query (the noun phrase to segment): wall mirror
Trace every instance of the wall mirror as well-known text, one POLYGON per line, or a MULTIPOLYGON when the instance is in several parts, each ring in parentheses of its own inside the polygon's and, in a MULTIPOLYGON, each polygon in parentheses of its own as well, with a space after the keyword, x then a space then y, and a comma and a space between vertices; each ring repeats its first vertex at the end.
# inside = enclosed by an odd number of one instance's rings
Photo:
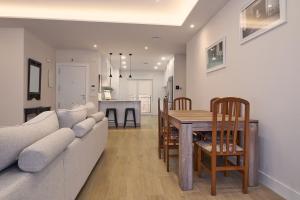
POLYGON ((32 100, 33 98, 37 100, 40 100, 41 96, 41 63, 32 59, 29 59, 28 62, 28 87, 27 98, 28 100, 32 100))

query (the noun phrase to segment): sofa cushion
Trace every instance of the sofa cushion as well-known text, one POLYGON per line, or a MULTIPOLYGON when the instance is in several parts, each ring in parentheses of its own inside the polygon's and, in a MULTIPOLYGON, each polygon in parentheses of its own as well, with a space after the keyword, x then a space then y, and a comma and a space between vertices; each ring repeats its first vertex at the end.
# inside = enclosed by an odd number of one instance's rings
POLYGON ((95 113, 89 116, 91 118, 95 119, 96 122, 102 121, 105 116, 103 112, 98 112, 96 113, 95 113))
POLYGON ((58 120, 59 118, 59 124, 60 128, 71 128, 76 124, 86 119, 87 115, 87 110, 85 107, 81 106, 75 109, 70 110, 62 109, 57 110, 58 120))
POLYGON ((62 128, 38 141, 26 148, 20 153, 18 163, 19 168, 27 172, 38 172, 45 168, 49 164, 60 154, 64 151, 69 144, 73 141, 75 137, 74 133, 71 129, 67 128, 62 128))
POLYGON ((87 109, 87 112, 88 116, 92 116, 90 115, 97 113, 95 112, 99 112, 98 111, 94 103, 93 102, 89 102, 84 105, 87 109))
POLYGON ((93 118, 89 118, 73 126, 73 128, 72 128, 75 134, 75 136, 80 138, 87 134, 93 127, 96 123, 95 119, 93 118))
POLYGON ((77 104, 72 107, 72 109, 77 109, 81 107, 83 107, 87 109, 87 116, 89 116, 97 112, 98 112, 98 110, 93 102, 88 102, 84 105, 81 105, 77 104))
POLYGON ((29 146, 35 142, 59 129, 59 125, 56 113, 53 111, 48 111, 41 114, 35 118, 24 124, 19 126, 0 128, 0 171, 5 168, 12 164, 17 160, 18 156, 23 149, 29 146))

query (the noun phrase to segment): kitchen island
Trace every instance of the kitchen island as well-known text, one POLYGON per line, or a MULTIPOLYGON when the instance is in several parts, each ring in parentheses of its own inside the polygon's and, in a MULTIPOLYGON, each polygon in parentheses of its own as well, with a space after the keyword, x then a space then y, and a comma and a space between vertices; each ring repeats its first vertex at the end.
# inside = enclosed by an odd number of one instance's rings
MULTIPOLYGON (((135 109, 136 121, 138 127, 140 127, 141 123, 141 101, 139 100, 100 100, 99 103, 99 111, 106 113, 106 109, 109 108, 116 108, 117 112, 117 116, 118 122, 119 127, 123 127, 124 123, 125 113, 125 109, 128 108, 133 108, 135 109)), ((127 121, 127 127, 129 127, 133 126, 133 122, 131 121, 127 121)), ((128 116, 127 120, 132 120, 133 118, 131 113, 129 113, 128 116)), ((110 113, 109 119, 113 119, 113 115, 114 114, 110 113)), ((114 127, 114 123, 109 123, 110 128, 111 127, 114 127)))

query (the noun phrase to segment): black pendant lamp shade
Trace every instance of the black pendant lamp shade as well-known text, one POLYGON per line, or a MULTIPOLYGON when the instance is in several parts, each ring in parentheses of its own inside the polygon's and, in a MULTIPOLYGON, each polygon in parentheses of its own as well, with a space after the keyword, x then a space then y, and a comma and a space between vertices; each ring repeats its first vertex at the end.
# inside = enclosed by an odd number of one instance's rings
POLYGON ((119 78, 122 78, 121 69, 122 55, 122 53, 118 54, 120 55, 120 73, 119 78))
POLYGON ((129 78, 132 78, 131 69, 132 65, 131 67, 132 64, 132 61, 131 60, 132 54, 129 54, 130 58, 130 73, 129 78))
POLYGON ((112 66, 111 57, 113 53, 109 53, 110 57, 110 73, 109 77, 112 78, 111 67, 112 66))

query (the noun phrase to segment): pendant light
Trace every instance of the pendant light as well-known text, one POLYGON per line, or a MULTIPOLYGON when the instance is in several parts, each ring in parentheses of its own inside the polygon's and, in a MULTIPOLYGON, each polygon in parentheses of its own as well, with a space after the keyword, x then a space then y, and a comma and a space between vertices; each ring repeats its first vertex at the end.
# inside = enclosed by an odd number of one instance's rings
POLYGON ((132 78, 131 69, 132 65, 131 67, 132 64, 132 61, 131 60, 132 54, 129 54, 130 58, 130 73, 129 78, 132 78))
POLYGON ((120 73, 119 78, 122 78, 121 69, 122 57, 122 53, 118 54, 120 55, 120 73))
POLYGON ((112 66, 111 57, 113 53, 109 53, 110 55, 110 73, 109 77, 112 78, 111 68, 112 66))

